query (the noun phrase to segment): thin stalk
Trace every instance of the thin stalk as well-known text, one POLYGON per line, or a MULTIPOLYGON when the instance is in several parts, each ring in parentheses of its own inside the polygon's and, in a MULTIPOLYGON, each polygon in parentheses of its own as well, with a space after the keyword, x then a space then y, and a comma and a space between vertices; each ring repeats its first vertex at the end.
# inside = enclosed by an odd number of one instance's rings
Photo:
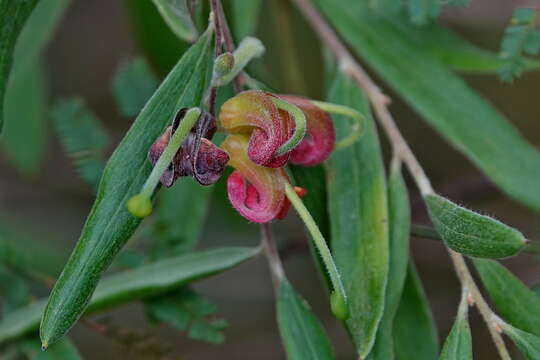
POLYGON ((502 329, 505 324, 491 309, 483 297, 476 284, 468 268, 462 255, 447 248, 459 279, 463 287, 469 291, 471 295, 475 305, 480 313, 486 324, 488 324, 488 329, 501 358, 504 360, 512 360, 501 335, 502 329))
POLYGON ((197 121, 201 113, 199 108, 194 107, 188 110, 179 125, 177 129, 171 137, 163 152, 154 166, 149 176, 143 186, 140 193, 132 197, 127 204, 129 211, 134 215, 140 217, 148 216, 152 210, 151 198, 158 184, 163 173, 167 170, 186 137, 197 121))
POLYGON ((293 188, 287 181, 285 184, 285 192, 287 197, 300 216, 310 233, 314 243, 321 256, 326 269, 330 277, 334 292, 338 297, 336 301, 346 305, 347 303, 347 297, 341 278, 340 274, 336 266, 330 251, 325 240, 316 223, 308 210, 305 206, 302 201, 293 188))
POLYGON ((337 151, 338 150, 349 146, 353 144, 360 138, 362 134, 364 129, 364 125, 366 121, 365 117, 359 112, 354 109, 346 106, 327 102, 312 100, 311 102, 318 107, 327 112, 330 113, 347 116, 355 120, 355 123, 352 128, 350 135, 341 140, 337 142, 335 147, 337 151))
POLYGON ((305 115, 301 109, 294 105, 276 97, 272 97, 272 101, 277 108, 285 111, 289 113, 293 118, 295 125, 294 134, 277 150, 276 155, 279 156, 290 151, 296 147, 302 140, 306 132, 306 119, 305 115))
MULTIPOLYGON (((396 125, 388 107, 391 101, 379 88, 360 65, 356 62, 348 50, 333 30, 315 8, 309 0, 292 0, 319 36, 321 40, 334 54, 338 60, 341 71, 349 75, 366 94, 375 112, 377 118, 389 139, 393 149, 393 153, 398 155, 408 168, 423 196, 435 193, 434 192, 429 179, 396 125)), ((500 334, 500 321, 487 304, 471 276, 464 259, 462 255, 448 249, 456 272, 463 286, 470 290, 472 296, 489 330, 500 356, 504 360, 511 360, 508 351, 500 334)))
POLYGON ((270 223, 264 223, 260 225, 261 233, 261 244, 264 250, 264 252, 267 258, 271 273, 273 286, 276 296, 277 296, 280 284, 285 275, 278 251, 275 245, 273 238, 272 228, 270 223))

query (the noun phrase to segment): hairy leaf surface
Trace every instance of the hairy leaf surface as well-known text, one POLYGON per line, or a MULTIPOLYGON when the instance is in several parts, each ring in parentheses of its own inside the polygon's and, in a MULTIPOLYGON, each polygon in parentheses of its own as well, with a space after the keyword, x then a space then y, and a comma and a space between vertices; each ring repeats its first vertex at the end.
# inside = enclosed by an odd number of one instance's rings
MULTIPOLYGON (((334 152, 327 162, 328 202, 331 224, 332 248, 337 267, 342 276, 348 299, 350 317, 346 323, 360 357, 365 358, 373 345, 378 325, 383 313, 389 260, 388 237, 388 211, 386 181, 379 142, 374 122, 368 116, 364 134, 360 140, 351 146, 334 152)), ((370 113, 367 102, 361 91, 344 74, 338 74, 330 90, 329 101, 352 107, 364 114, 370 113)), ((334 116, 337 138, 343 138, 351 129, 350 119, 342 116, 334 116)))

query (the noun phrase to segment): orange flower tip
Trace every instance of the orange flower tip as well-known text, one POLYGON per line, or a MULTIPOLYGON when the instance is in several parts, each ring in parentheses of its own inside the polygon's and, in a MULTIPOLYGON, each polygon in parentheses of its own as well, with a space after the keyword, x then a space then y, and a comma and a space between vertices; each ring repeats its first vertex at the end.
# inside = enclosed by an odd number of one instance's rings
POLYGON ((136 217, 143 218, 149 216, 152 212, 152 204, 151 199, 146 195, 141 193, 136 195, 129 199, 127 203, 127 207, 130 213, 136 217))
POLYGON ((294 186, 294 190, 298 196, 302 198, 303 197, 306 195, 307 191, 306 189, 298 186, 294 186))

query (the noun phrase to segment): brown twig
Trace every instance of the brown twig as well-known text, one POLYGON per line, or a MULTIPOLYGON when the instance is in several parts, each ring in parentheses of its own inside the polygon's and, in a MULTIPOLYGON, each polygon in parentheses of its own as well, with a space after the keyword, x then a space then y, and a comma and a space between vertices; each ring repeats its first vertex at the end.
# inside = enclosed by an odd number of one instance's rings
MULTIPOLYGON (((430 194, 434 192, 429 180, 417 159, 400 132, 388 108, 390 100, 373 81, 365 71, 355 60, 332 29, 314 7, 309 0, 292 0, 296 5, 321 39, 334 54, 338 61, 341 71, 351 77, 366 94, 373 108, 379 122, 390 140, 394 153, 406 164, 418 187, 423 196, 430 194)), ((462 255, 448 249, 453 264, 463 288, 470 292, 478 309, 485 321, 501 358, 505 360, 511 360, 509 353, 499 332, 500 328, 500 320, 488 306, 473 279, 462 255)))

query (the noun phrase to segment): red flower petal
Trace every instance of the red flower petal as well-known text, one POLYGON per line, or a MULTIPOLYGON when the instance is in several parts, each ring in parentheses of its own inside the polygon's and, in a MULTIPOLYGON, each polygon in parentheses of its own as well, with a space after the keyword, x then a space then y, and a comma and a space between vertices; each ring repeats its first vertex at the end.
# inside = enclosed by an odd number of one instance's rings
POLYGON ((304 138, 297 147, 292 150, 291 155, 291 162, 295 164, 306 166, 313 166, 321 163, 328 158, 335 146, 335 132, 332 120, 329 114, 315 105, 308 99, 302 97, 289 95, 279 95, 279 98, 299 107, 304 113, 306 117, 307 124, 306 134, 304 138))
POLYGON ((274 104, 270 98, 274 95, 261 91, 252 90, 242 92, 224 103, 221 108, 220 117, 221 126, 230 133, 236 133, 251 134, 247 151, 249 158, 257 164, 269 167, 282 167, 288 160, 290 155, 287 154, 277 157, 275 155, 280 146, 286 142, 292 134, 293 128, 288 114, 280 111, 274 104))
POLYGON ((234 208, 244 217, 252 222, 262 223, 270 221, 276 217, 283 207, 285 200, 284 184, 288 179, 283 169, 270 168, 258 165, 249 159, 247 155, 247 151, 249 144, 249 138, 245 135, 229 135, 221 146, 229 153, 231 157, 229 164, 236 169, 229 177, 227 181, 227 188, 229 199, 234 208))

